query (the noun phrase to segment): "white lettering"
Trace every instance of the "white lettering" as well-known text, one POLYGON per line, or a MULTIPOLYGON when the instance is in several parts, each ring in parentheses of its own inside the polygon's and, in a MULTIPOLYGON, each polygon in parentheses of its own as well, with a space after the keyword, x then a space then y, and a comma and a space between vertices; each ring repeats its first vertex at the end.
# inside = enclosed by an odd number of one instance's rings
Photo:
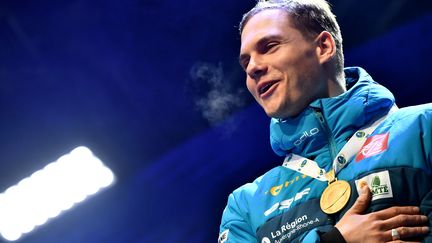
POLYGON ((281 232, 278 230, 274 232, 271 232, 271 235, 273 239, 277 237, 281 236, 281 232))
POLYGON ((296 201, 300 200, 303 196, 307 195, 310 191, 310 188, 307 188, 302 191, 297 193, 296 194, 295 196, 286 200, 284 200, 275 204, 270 208, 264 212, 265 217, 266 216, 268 216, 272 213, 278 209, 281 210, 285 209, 290 208, 293 202, 296 201))
POLYGON ((296 194, 295 198, 294 200, 296 201, 302 198, 303 196, 308 194, 310 190, 310 188, 307 188, 302 191, 296 194))
POLYGON ((302 135, 301 135, 299 139, 294 142, 294 145, 297 146, 301 145, 306 139, 315 135, 319 132, 319 129, 317 128, 313 128, 309 131, 304 131, 302 135))
POLYGON ((278 209, 279 205, 280 205, 279 202, 275 204, 269 209, 264 212, 264 215, 267 216, 274 212, 274 211, 278 209))
POLYGON ((281 202, 280 201, 280 205, 279 209, 281 209, 279 210, 289 208, 294 200, 294 198, 290 198, 290 199, 285 200, 281 202))
MULTIPOLYGON (((304 221, 308 220, 308 219, 307 215, 304 215, 300 217, 291 222, 287 222, 286 224, 281 226, 281 230, 276 230, 275 232, 271 232, 271 235, 273 239, 280 237, 279 239, 275 240, 275 242, 282 242, 286 239, 288 239, 299 230, 308 226, 314 224, 314 223, 313 219, 305 223, 301 224, 304 221), (290 230, 289 232, 283 235, 282 234, 286 231, 287 231, 290 230)), ((316 224, 317 220, 319 219, 316 219, 315 222, 316 224)), ((263 239, 266 238, 265 236, 263 239)))
POLYGON ((279 210, 286 209, 286 208, 290 208, 291 204, 295 201, 300 200, 303 196, 308 194, 310 190, 310 188, 306 188, 306 189, 296 194, 294 197, 287 200, 282 201, 280 204, 279 210))

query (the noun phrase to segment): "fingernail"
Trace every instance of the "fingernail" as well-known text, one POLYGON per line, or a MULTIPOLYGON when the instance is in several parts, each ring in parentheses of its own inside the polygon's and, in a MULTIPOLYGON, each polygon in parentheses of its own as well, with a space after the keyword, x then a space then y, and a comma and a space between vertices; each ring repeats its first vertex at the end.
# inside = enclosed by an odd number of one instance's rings
POLYGON ((423 221, 427 221, 428 219, 428 217, 423 215, 421 217, 422 222, 423 221))
POLYGON ((429 227, 425 226, 423 228, 422 226, 422 230, 424 233, 428 233, 429 231, 429 227))
POLYGON ((366 194, 367 193, 369 189, 367 185, 368 184, 364 185, 361 187, 362 191, 362 194, 366 194))
POLYGON ((414 207, 413 209, 414 213, 419 213, 420 212, 420 208, 418 207, 414 207))

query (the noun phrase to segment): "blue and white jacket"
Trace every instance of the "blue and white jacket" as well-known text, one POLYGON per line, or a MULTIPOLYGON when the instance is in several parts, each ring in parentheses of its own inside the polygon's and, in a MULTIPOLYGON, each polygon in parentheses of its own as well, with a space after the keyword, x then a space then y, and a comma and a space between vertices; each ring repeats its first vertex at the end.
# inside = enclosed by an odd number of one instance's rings
MULTIPOLYGON (((317 180, 282 166, 274 168, 258 178, 253 183, 249 183, 237 189, 229 196, 227 205, 223 213, 219 242, 259 242, 263 243, 278 242, 320 242, 320 233, 329 231, 351 206, 359 195, 359 184, 363 181, 367 182, 372 191, 373 197, 368 212, 375 211, 395 205, 418 205, 423 213, 429 217, 429 226, 432 226, 432 104, 427 104, 399 109, 388 116, 368 138, 358 153, 337 175, 338 179, 349 181, 352 191, 348 205, 341 212, 334 215, 327 215, 319 208, 319 198, 328 183, 317 180)), ((331 169, 333 159, 345 144, 356 131, 387 114, 395 102, 392 93, 377 83, 361 68, 345 68, 348 91, 336 97, 320 99, 313 102, 297 117, 286 119, 272 119, 270 126, 270 139, 273 150, 281 157, 293 153, 316 161, 320 167, 327 171, 331 169)), ((432 242, 432 233, 423 240, 432 242)))

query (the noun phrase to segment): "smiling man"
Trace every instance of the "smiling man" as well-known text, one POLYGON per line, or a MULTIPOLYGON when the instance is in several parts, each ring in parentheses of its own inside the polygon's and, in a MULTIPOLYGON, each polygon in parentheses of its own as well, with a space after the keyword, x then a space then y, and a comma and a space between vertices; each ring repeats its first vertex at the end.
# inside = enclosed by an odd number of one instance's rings
POLYGON ((335 96, 345 91, 345 81, 340 70, 336 70, 337 65, 336 48, 330 33, 324 31, 318 36, 304 32, 297 28, 287 16, 286 12, 279 9, 270 9, 257 13, 255 17, 250 17, 242 30, 240 57, 240 63, 247 75, 246 84, 250 92, 269 116, 276 118, 292 117, 298 114, 310 103, 319 98, 335 96), (316 49, 319 44, 320 49, 316 49))
POLYGON ((241 40, 240 63, 246 73, 246 87, 271 119, 270 128, 270 142, 275 153, 286 158, 282 165, 272 169, 254 181, 237 189, 230 195, 222 219, 219 242, 345 242, 432 241, 429 229, 432 210, 432 105, 424 105, 398 109, 390 91, 378 84, 361 68, 344 68, 341 32, 335 18, 325 0, 260 0, 255 7, 243 16, 240 26, 241 40))

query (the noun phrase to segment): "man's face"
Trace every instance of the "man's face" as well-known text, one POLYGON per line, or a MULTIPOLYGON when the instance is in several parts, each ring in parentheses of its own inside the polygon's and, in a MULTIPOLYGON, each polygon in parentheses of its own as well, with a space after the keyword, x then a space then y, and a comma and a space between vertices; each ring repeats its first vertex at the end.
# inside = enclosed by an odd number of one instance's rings
POLYGON ((326 81, 323 77, 323 71, 317 56, 320 51, 314 38, 307 37, 291 23, 290 19, 285 11, 280 9, 268 9, 260 12, 249 19, 244 28, 241 37, 240 62, 247 75, 246 84, 248 89, 257 101, 263 108, 268 116, 278 118, 284 118, 296 116, 315 99, 328 96, 326 89, 326 81))

